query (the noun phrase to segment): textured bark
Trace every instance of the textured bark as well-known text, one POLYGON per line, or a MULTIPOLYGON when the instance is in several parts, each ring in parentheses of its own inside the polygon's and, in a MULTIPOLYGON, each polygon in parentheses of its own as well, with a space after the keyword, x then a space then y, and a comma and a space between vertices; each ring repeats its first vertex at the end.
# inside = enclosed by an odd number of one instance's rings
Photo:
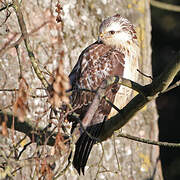
MULTIPOLYGON (((57 62, 61 56, 62 50, 64 53, 64 62, 67 75, 75 64, 81 51, 90 44, 97 40, 99 24, 106 17, 118 13, 128 18, 132 23, 136 25, 136 30, 138 34, 138 38, 141 49, 141 57, 139 61, 140 67, 140 71, 151 76, 151 48, 150 44, 151 36, 150 13, 150 8, 149 1, 145 0, 101 0, 97 1, 93 0, 78 0, 68 1, 64 0, 60 1, 63 9, 63 14, 62 18, 63 26, 62 32, 58 31, 62 26, 55 23, 55 19, 51 13, 51 9, 54 12, 56 0, 52 1, 36 1, 32 0, 28 1, 22 0, 22 9, 28 32, 30 32, 48 21, 54 23, 48 23, 30 37, 31 44, 35 54, 38 59, 40 64, 46 65, 51 72, 57 66, 57 62)), ((115 135, 102 143, 94 146, 88 162, 85 176, 78 176, 74 169, 70 168, 65 174, 57 179, 115 179, 113 180, 140 179, 162 179, 161 168, 159 160, 159 147, 140 143, 130 140, 124 138, 116 137, 117 131, 115 135)), ((151 102, 134 117, 120 130, 135 136, 157 140, 158 136, 157 114, 155 102, 151 102)), ((18 82, 19 68, 15 48, 6 52, 1 56, 0 63, 0 70, 1 76, 0 83, 2 84, 1 88, 18 88, 18 82)), ((31 66, 26 51, 22 50, 21 54, 24 76, 28 82, 32 87, 39 87, 40 82, 32 71, 31 66)), ((12 32, 20 32, 16 17, 12 14, 7 23, 2 26, 1 32, 4 36, 4 40, 0 38, 1 48, 7 42, 6 39, 16 36, 12 32), (6 29, 7 27, 11 30, 9 35, 6 29)), ((37 118, 36 112, 41 112, 48 108, 46 101, 35 101, 31 99, 28 104, 32 110, 29 118, 37 120, 42 125, 46 125, 48 117, 44 115, 42 121, 37 118)), ((32 172, 35 174, 33 165, 28 165, 25 170, 23 169, 22 174, 18 174, 15 178, 20 179, 29 179, 32 172)), ((2 93, 2 98, 0 98, 0 108, 9 105, 13 99, 13 95, 8 96, 8 93, 2 93)), ((143 85, 150 83, 150 79, 140 75, 139 83, 143 85)), ((23 154, 23 159, 28 157, 33 153, 34 144, 23 154)), ((16 134, 15 140, 17 143, 22 135, 16 134)), ((19 48, 24 49, 23 43, 21 43, 19 48)), ((8 143, 12 145, 13 141, 8 139, 8 143)), ((2 144, 7 144, 3 138, 2 144)), ((48 146, 46 152, 50 151, 48 146)), ((41 91, 39 95, 44 95, 41 91)))

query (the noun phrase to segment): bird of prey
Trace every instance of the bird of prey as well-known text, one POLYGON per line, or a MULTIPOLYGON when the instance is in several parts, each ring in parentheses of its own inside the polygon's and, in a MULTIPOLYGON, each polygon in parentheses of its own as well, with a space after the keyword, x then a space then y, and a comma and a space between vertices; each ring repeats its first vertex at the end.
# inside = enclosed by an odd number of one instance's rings
MULTIPOLYGON (((118 14, 114 15, 114 16, 106 18, 101 24, 99 30, 99 35, 98 40, 86 48, 82 51, 76 64, 69 76, 70 81, 72 89, 71 103, 73 108, 76 108, 76 112, 79 116, 80 120, 82 121, 95 96, 95 93, 79 90, 81 89, 96 90, 100 86, 101 82, 109 76, 115 76, 115 75, 135 81, 136 81, 138 76, 137 74, 139 51, 137 40, 136 32, 133 25, 125 18, 118 14)), ((77 141, 74 156, 73 165, 80 175, 81 171, 84 175, 84 170, 91 150, 93 146, 96 142, 95 138, 91 138, 87 133, 81 130, 81 135, 77 141)), ((115 109, 112 108, 110 104, 107 103, 105 99, 102 99, 91 121, 85 128, 87 132, 91 134, 91 136, 98 138, 104 121, 108 121, 108 119, 117 113, 115 109)), ((112 86, 108 87, 105 94, 108 99, 118 107, 120 108, 124 107, 127 103, 128 99, 132 94, 132 90, 114 83, 112 86)))

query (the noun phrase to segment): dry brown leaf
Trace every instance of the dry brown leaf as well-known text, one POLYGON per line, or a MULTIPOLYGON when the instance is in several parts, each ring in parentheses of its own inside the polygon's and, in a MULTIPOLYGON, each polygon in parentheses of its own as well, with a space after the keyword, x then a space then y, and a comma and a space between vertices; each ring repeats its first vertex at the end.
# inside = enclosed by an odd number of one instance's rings
POLYGON ((2 135, 4 136, 8 136, 7 126, 5 121, 3 121, 2 124, 2 135))
POLYGON ((29 88, 29 87, 25 79, 22 77, 20 80, 19 84, 19 88, 17 97, 15 102, 13 106, 13 111, 16 117, 17 116, 19 120, 19 121, 24 122, 24 119, 28 110, 29 110, 27 103, 29 88))
POLYGON ((0 118, 0 123, 2 127, 2 131, 1 131, 3 136, 8 136, 8 132, 7 125, 8 118, 6 113, 4 113, 4 118, 2 118, 4 119, 0 118))
POLYGON ((58 150, 58 152, 64 151, 65 153, 67 150, 67 148, 65 144, 64 143, 65 141, 63 137, 59 131, 57 135, 56 134, 55 146, 55 150, 58 150))
POLYGON ((47 159, 44 159, 41 165, 41 174, 47 177, 48 180, 52 180, 53 178, 53 173, 51 169, 46 160, 47 159))
POLYGON ((63 10, 61 5, 59 1, 58 2, 56 5, 56 11, 58 14, 56 18, 56 21, 57 23, 62 22, 61 15, 61 11, 63 10))
POLYGON ((71 88, 70 87, 69 79, 65 73, 64 74, 63 62, 62 60, 59 61, 59 65, 56 71, 56 75, 52 85, 53 89, 51 93, 51 97, 50 97, 49 101, 52 105, 53 107, 57 107, 57 108, 61 106, 64 102, 64 104, 68 104, 69 103, 69 99, 66 94, 66 91, 71 88))

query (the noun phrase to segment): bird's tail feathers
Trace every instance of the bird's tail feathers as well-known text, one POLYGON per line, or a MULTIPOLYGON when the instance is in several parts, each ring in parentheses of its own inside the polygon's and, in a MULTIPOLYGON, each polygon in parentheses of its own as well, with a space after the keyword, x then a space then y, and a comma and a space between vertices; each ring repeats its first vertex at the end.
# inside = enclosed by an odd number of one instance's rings
POLYGON ((84 170, 90 153, 93 146, 97 141, 97 139, 99 136, 103 125, 105 120, 104 118, 104 121, 101 123, 91 126, 87 127, 86 132, 83 132, 80 137, 76 143, 76 147, 74 156, 73 163, 74 169, 75 167, 79 174, 82 172, 84 176, 84 170), (91 137, 87 134, 89 133, 92 137, 91 137))

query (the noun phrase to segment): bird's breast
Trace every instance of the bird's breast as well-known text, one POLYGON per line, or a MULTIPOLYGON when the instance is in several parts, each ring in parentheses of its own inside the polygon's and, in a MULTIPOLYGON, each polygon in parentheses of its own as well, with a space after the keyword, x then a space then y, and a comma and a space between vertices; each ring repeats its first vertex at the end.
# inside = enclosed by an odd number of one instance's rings
MULTIPOLYGON (((135 50, 136 46, 133 50, 133 51, 130 49, 127 50, 129 51, 126 51, 124 58, 125 63, 124 66, 123 76, 121 77, 137 82, 138 78, 138 70, 137 72, 138 66, 138 61, 139 55, 138 48, 137 46, 137 51, 135 50)), ((133 93, 133 90, 129 88, 122 85, 121 85, 115 97, 114 102, 113 104, 120 109, 123 109, 121 108, 125 107, 132 97, 133 93)), ((114 108, 112 108, 108 117, 109 118, 110 118, 118 113, 114 108)))

